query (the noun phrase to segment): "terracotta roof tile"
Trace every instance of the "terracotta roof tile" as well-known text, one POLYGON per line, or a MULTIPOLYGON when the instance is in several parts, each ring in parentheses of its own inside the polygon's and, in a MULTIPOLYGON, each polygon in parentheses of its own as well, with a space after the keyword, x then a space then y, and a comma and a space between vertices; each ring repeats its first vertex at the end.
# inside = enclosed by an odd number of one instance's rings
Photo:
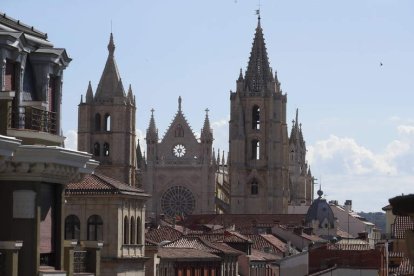
POLYGON ((145 239, 148 240, 158 243, 160 243, 163 241, 174 241, 178 239, 184 235, 181 232, 177 230, 172 227, 164 225, 157 228, 149 229, 145 235, 145 239))
POLYGON ((201 258, 205 261, 219 261, 222 259, 221 258, 213 254, 199 250, 200 249, 190 248, 174 248, 162 247, 158 249, 158 253, 157 254, 160 258, 165 259, 178 259, 190 261, 196 259, 201 259, 201 258))
POLYGON ((273 261, 281 259, 281 257, 277 255, 269 253, 266 253, 258 250, 252 249, 251 255, 248 255, 250 261, 273 261))
POLYGON ((389 268, 389 273, 395 273, 395 275, 414 275, 414 266, 412 265, 407 257, 405 257, 401 262, 400 266, 393 268, 389 268))
POLYGON ((396 216, 392 229, 392 233, 395 238, 400 239, 404 239, 405 237, 405 231, 408 230, 414 230, 414 221, 408 216, 396 216))
POLYGON ((139 195, 149 197, 149 195, 145 194, 143 190, 130 186, 122 182, 99 173, 95 172, 95 173, 85 176, 81 181, 69 183, 66 187, 65 193, 67 196, 74 195, 93 195, 116 194, 139 195))
POLYGON ((247 235, 249 239, 253 242, 252 248, 261 251, 266 252, 264 251, 268 250, 273 253, 281 253, 285 252, 286 248, 286 244, 280 240, 276 237, 270 234, 253 234, 251 235, 247 235))

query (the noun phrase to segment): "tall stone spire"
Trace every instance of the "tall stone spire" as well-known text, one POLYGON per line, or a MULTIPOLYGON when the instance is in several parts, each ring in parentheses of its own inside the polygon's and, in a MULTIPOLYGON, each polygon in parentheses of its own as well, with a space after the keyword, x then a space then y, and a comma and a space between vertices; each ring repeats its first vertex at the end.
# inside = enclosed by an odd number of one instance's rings
POLYGON ((147 141, 158 142, 158 131, 156 127, 154 116, 154 109, 151 109, 151 116, 149 126, 147 130, 147 132, 146 137, 147 141))
POLYGON ((105 67, 98 85, 95 96, 95 100, 100 101, 106 101, 111 100, 116 97, 126 98, 125 92, 122 83, 118 70, 114 56, 115 46, 113 38, 113 34, 111 32, 110 36, 110 40, 108 46, 108 50, 109 52, 105 67))
POLYGON ((247 70, 245 75, 246 83, 250 90, 254 92, 259 92, 266 87, 267 82, 272 80, 273 78, 270 68, 268 58, 266 47, 260 21, 260 17, 259 17, 255 35, 248 65, 247 70))

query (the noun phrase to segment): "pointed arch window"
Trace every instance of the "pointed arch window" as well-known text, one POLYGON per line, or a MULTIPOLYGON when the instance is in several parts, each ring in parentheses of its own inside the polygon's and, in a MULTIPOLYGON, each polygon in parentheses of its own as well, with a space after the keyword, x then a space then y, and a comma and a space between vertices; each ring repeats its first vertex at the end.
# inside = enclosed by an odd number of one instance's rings
POLYGON ((130 226, 131 225, 130 242, 131 244, 135 244, 136 242, 136 226, 134 217, 132 215, 131 220, 130 226))
POLYGON ((93 215, 89 217, 87 221, 87 240, 97 241, 98 240, 103 240, 103 223, 102 218, 98 215, 93 215))
POLYGON ((110 114, 106 113, 104 119, 104 130, 107 131, 111 131, 111 118, 110 114))
POLYGON ((129 221, 127 216, 125 216, 124 219, 124 244, 129 244, 129 238, 130 232, 129 225, 129 221))
POLYGON ((80 222, 79 218, 75 215, 70 215, 65 218, 65 230, 64 239, 67 240, 80 240, 80 222))
POLYGON ((256 105, 254 105, 252 111, 252 129, 256 130, 260 130, 260 107, 256 105))
POLYGON ((184 132, 183 128, 181 124, 178 124, 175 129, 175 137, 184 137, 184 132))
POLYGON ((94 151, 94 156, 100 156, 100 145, 97 141, 94 145, 94 146, 93 153, 94 151))
POLYGON ((141 229, 142 231, 141 222, 141 218, 138 216, 136 220, 136 240, 137 244, 142 244, 141 235, 142 234, 141 229))
POLYGON ((258 139, 253 139, 251 143, 251 149, 252 155, 251 159, 254 160, 259 160, 260 158, 260 143, 258 139))
POLYGON ((251 183, 250 187, 251 191, 251 195, 258 195, 259 191, 259 186, 257 180, 253 180, 251 183))
POLYGON ((95 131, 101 131, 101 115, 98 113, 96 113, 95 116, 95 131))
POLYGON ((110 152, 110 147, 109 143, 105 142, 103 146, 103 155, 105 156, 109 156, 110 152))

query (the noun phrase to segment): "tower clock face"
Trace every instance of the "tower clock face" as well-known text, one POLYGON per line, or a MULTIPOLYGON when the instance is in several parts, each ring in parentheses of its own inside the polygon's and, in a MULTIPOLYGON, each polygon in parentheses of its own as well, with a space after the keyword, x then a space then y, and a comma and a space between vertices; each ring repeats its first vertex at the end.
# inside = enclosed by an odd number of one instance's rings
POLYGON ((178 144, 174 146, 173 151, 174 156, 175 156, 179 158, 184 156, 186 152, 186 148, 182 144, 178 144))

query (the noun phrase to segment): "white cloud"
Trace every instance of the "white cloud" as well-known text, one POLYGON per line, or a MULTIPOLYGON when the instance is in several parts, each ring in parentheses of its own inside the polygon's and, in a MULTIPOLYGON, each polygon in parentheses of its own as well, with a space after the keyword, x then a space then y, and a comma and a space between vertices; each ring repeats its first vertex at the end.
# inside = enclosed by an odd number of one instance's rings
POLYGON ((65 132, 64 135, 66 137, 65 142, 65 148, 71 149, 73 150, 77 150, 77 131, 75 130, 69 130, 65 132))
POLYGON ((380 208, 388 204, 388 198, 404 193, 414 193, 414 125, 406 124, 396 126, 395 130, 397 139, 391 140, 383 150, 375 151, 359 144, 355 139, 347 137, 339 137, 335 135, 331 135, 326 139, 318 141, 309 147, 308 155, 307 156, 312 169, 313 174, 318 178, 323 178, 322 187, 329 200, 336 199, 341 202, 346 199, 352 199, 356 210, 373 211, 381 211, 380 208))

